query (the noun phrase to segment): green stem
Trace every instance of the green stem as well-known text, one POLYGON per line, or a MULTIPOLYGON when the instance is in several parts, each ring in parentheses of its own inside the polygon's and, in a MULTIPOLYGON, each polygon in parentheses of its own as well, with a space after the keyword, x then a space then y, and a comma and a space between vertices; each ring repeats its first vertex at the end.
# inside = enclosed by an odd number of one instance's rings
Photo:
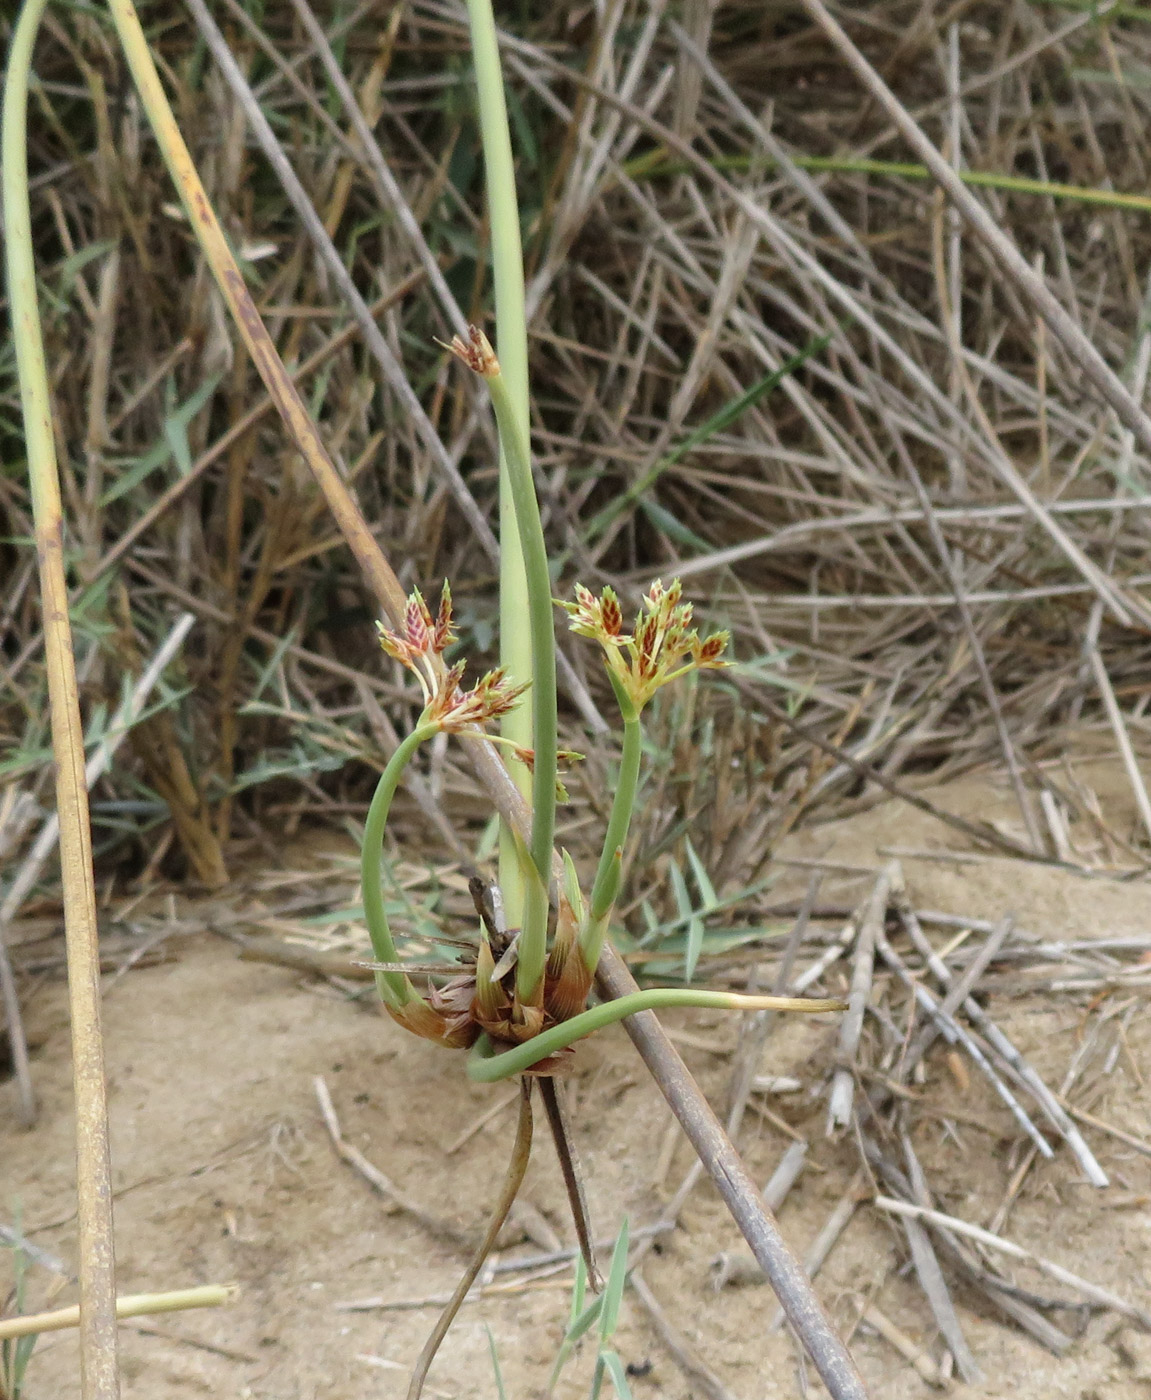
POLYGON ((499 1052, 486 1034, 478 1040, 468 1056, 468 1075, 475 1082, 493 1083, 525 1071, 541 1060, 567 1047, 580 1038, 642 1011, 684 1007, 719 1009, 747 1012, 765 1010, 818 1013, 844 1010, 847 1004, 843 1000, 748 995, 691 989, 655 988, 641 991, 597 1005, 521 1044, 499 1052))
MULTIPOLYGON (((496 320, 496 340, 516 423, 525 442, 529 440, 528 360, 522 250, 515 174, 495 22, 490 0, 467 0, 489 209, 496 320)), ((500 471, 500 642, 502 664, 517 681, 535 676, 530 634, 520 623, 526 608, 528 585, 505 449, 502 444, 500 471)), ((509 920, 514 927, 524 921, 524 878, 515 841, 506 824, 501 827, 500 883, 509 920)), ((501 731, 522 747, 533 746, 530 715, 523 706, 504 718, 501 731)), ((531 790, 526 767, 514 759, 508 766, 525 797, 531 790)))
MULTIPOLYGON (((373 951, 377 960, 386 963, 397 963, 398 956, 387 918, 381 878, 381 852, 390 807, 404 770, 420 744, 438 733, 435 725, 421 724, 399 744, 385 768, 376 788, 365 823, 361 857, 361 878, 364 909, 373 951)), ((375 978, 382 999, 395 1010, 417 997, 406 974, 380 971, 375 978)))
MULTIPOLYGON (((528 439, 518 420, 511 391, 501 365, 501 373, 486 379, 494 408, 526 566, 528 629, 532 658, 531 700, 534 759, 530 853, 536 878, 529 877, 517 965, 517 988, 525 1001, 534 993, 546 961, 547 887, 550 876, 555 824, 557 753, 557 704, 554 618, 546 548, 532 476, 528 439)), ((517 629, 522 631, 522 607, 516 618, 517 629)))
MULTIPOLYGON (((1126 209, 1144 212, 1151 211, 1151 196, 1041 180, 989 171, 962 169, 956 172, 964 184, 1007 192, 1080 202, 1095 206, 1126 209)), ((812 156, 792 154, 789 158, 796 167, 815 173, 862 174, 927 181, 933 178, 927 167, 916 163, 887 161, 873 158, 812 156)), ((686 162, 666 155, 662 147, 627 161, 622 168, 632 178, 657 177, 688 172, 691 168, 686 162)), ((770 159, 758 153, 754 157, 737 154, 710 159, 709 164, 718 170, 746 170, 754 163, 774 164, 770 159)), ((1113 17, 1117 9, 1107 12, 1113 17)))
POLYGON ((612 908, 618 893, 623 848, 626 844, 636 796, 642 751, 642 732, 640 715, 612 676, 624 721, 623 745, 614 798, 600 858, 591 894, 588 924, 581 934, 581 946, 586 966, 593 972, 598 964, 612 908))

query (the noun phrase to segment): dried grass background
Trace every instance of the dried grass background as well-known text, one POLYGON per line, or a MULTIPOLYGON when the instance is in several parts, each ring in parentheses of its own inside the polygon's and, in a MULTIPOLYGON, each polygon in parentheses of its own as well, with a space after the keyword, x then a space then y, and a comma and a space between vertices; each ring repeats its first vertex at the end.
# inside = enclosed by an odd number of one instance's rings
MULTIPOLYGON (((767 703, 907 791, 986 763, 1013 772, 1020 816, 1000 837, 1050 859, 1141 868, 1149 831, 1117 828, 1059 760, 1071 727, 1129 745, 1133 785, 1147 730, 1149 642, 1003 483, 1013 471, 1077 547, 1129 597, 1149 583, 1146 466, 1125 434, 924 179, 813 168, 811 158, 906 160, 900 141, 797 4, 538 4, 502 6, 529 275, 534 434, 558 593, 611 581, 635 598, 653 576, 681 575, 707 621, 731 627, 742 669, 662 709, 653 741, 667 760, 644 805, 646 856, 690 838, 717 885, 753 878, 784 829, 876 799, 876 781, 791 729, 767 703), (807 352, 802 365, 720 427, 697 431, 788 360, 807 352)), ((154 148, 101 8, 83 2, 49 11, 32 99, 34 216, 64 479, 85 713, 92 738, 186 609, 197 621, 93 798, 99 871, 107 897, 159 872, 218 887, 305 822, 356 818, 415 698, 376 649, 368 596, 233 335, 154 148)), ((1151 209, 1109 207, 1106 194, 1147 190, 1151 10, 964 1, 840 7, 854 37, 939 147, 966 169, 1077 185, 1094 201, 982 188, 979 195, 1114 366, 1140 391, 1147 377, 1151 209)), ((405 585, 451 578, 468 650, 480 665, 494 646, 496 573, 441 465, 370 355, 183 5, 145 4, 142 14, 194 153, 280 349, 405 585)), ((482 515, 495 527, 494 434, 438 346, 455 317, 396 213, 290 0, 216 0, 211 7, 261 106, 482 515)), ((320 21, 456 304, 472 320, 489 314, 482 176, 462 9, 449 2, 321 6, 320 21)), ((11 340, 0 345, 0 848, 14 860, 50 801, 47 703, 11 340)), ((567 641, 570 737, 590 754, 563 836, 575 849, 602 791, 611 744, 586 732, 611 696, 590 658, 567 641)), ((451 753, 434 755, 424 776, 464 819, 486 815, 451 753)))

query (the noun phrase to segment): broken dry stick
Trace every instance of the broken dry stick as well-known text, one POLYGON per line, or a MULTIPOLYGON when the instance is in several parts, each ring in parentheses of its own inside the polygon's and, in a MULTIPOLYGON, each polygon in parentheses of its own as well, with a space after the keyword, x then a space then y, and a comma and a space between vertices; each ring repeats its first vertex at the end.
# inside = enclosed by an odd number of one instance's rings
MULTIPOLYGON (((1079 1131, 1052 1091, 971 995, 962 1000, 962 1011, 1024 1084, 1067 1143, 1091 1184, 1102 1188, 1109 1184, 1108 1178, 1079 1131)), ((916 918, 900 907, 901 921, 910 939, 942 986, 949 987, 955 978, 925 937, 916 918)))
POLYGON ((896 868, 888 864, 879 875, 860 919, 847 1012, 840 1025, 838 1061, 830 1092, 827 1131, 829 1135, 850 1122, 854 1095, 855 1065, 865 1012, 871 989, 876 942, 881 935, 892 881, 896 868))
POLYGON ((944 1016, 935 1000, 916 980, 900 957, 881 934, 877 937, 876 948, 880 955, 897 974, 916 998, 923 1010, 936 1021, 949 1044, 960 1044, 989 1080, 1018 1123, 1044 1157, 1050 1159, 1054 1155, 1052 1149, 969 1033, 951 1017, 944 1016))
MULTIPOLYGON (((233 1301, 238 1294, 238 1285, 207 1285, 181 1290, 147 1294, 124 1295, 116 1298, 116 1316, 118 1320, 140 1316, 210 1307, 218 1307, 233 1301)), ((0 1320, 0 1341, 78 1327, 80 1314, 79 1304, 57 1310, 19 1316, 0 1320)))
POLYGON ((944 1378, 935 1362, 905 1333, 873 1304, 869 1304, 863 1314, 862 1320, 870 1326, 910 1363, 924 1381, 935 1387, 944 1387, 944 1378))
POLYGON ((983 1228, 949 1215, 885 1196, 877 1196, 873 1203, 880 1209, 892 1214, 921 1220, 928 1224, 949 1230, 973 1240, 991 1249, 1028 1263, 1049 1277, 1073 1289, 1097 1305, 1132 1319, 1151 1332, 1151 1314, 1099 1285, 1094 1284, 1060 1265, 1044 1258, 1015 1243, 995 1235, 983 1228))
MULTIPOLYGON (((975 1386, 983 1381, 983 1374, 968 1344, 953 1303, 929 1233, 921 1223, 908 1217, 902 1221, 916 1273, 940 1332, 949 1349, 964 1382, 975 1386)), ((902 1141, 910 1183, 920 1205, 930 1208, 932 1201, 926 1177, 909 1136, 903 1132, 902 1141)))

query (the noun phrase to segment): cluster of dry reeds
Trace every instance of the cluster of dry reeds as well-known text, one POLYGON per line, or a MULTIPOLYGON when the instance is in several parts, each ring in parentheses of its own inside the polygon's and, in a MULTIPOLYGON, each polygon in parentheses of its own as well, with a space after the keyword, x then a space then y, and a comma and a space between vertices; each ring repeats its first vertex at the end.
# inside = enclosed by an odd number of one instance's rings
MULTIPOLYGON (((803 169, 791 155, 907 159, 884 113, 801 15, 698 6, 694 32, 620 5, 598 29, 588 16, 540 13, 507 48, 528 244, 536 443, 549 485, 544 514, 564 578, 647 581, 654 567, 684 576, 748 664, 723 718, 746 762, 734 779, 762 809, 733 849, 702 832, 729 871, 814 807, 875 795, 875 781, 792 733, 766 699, 899 786, 1002 760, 1018 778, 1020 845, 1063 856, 1045 808, 1101 825, 1086 796, 1041 763, 1067 724, 1125 723, 1137 743, 1146 696, 1139 587, 1146 540, 1142 457, 1040 318, 922 179, 803 169), (804 364, 724 423, 722 411, 805 348, 804 364), (681 450, 718 413, 722 424, 681 450)), ((225 320, 98 13, 50 13, 38 64, 32 156, 37 236, 64 465, 85 706, 94 731, 186 608, 197 620, 176 664, 95 800, 104 873, 168 860, 208 885, 227 878, 230 840, 356 809, 411 702, 372 656, 372 609, 225 320)), ((451 574, 471 647, 490 647, 494 616, 491 434, 432 341, 485 305, 476 131, 467 93, 466 29, 450 4, 352 12, 328 36, 388 163, 373 162, 297 11, 269 5, 257 22, 235 3, 217 11, 247 82, 381 328, 372 354, 256 142, 241 105, 181 12, 154 33, 198 161, 275 336, 368 515, 413 580, 451 574), (392 371, 401 361, 428 413, 413 419, 392 371)), ((1147 45, 1141 23, 1025 6, 970 6, 944 30, 873 5, 856 35, 932 139, 965 168, 1077 185, 1100 203, 989 189, 980 195, 1097 346, 1137 389, 1148 369, 1141 279, 1149 211, 1108 208, 1105 193, 1144 188, 1143 89, 1122 80, 1147 45)), ((44 797, 46 722, 27 504, 19 471, 4 473, 4 709, 8 796, 44 797)), ((572 721, 590 720, 603 684, 567 674, 572 721)), ((4 384, 3 460, 21 461, 11 378, 4 384)), ((436 784, 468 787, 449 760, 436 784)), ((1113 831, 1118 852, 1147 834, 1113 831)))

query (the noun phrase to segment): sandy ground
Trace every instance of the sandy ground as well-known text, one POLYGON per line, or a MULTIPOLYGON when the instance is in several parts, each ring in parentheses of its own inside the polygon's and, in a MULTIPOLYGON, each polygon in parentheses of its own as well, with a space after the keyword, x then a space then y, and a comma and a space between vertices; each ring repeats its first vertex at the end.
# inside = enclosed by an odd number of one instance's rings
MULTIPOLYGON (((446 1223, 478 1231, 506 1161, 513 1114, 506 1108, 454 1153, 448 1150, 464 1129, 510 1090, 470 1085, 459 1057, 404 1035, 372 1006, 289 970, 238 961, 233 946, 208 933, 180 939, 167 963, 134 969, 112 987, 105 1002, 121 1291, 136 1292, 235 1280, 242 1290, 234 1306, 121 1327, 125 1400, 185 1400, 198 1395, 324 1400, 401 1396, 435 1309, 343 1311, 350 1300, 414 1301, 452 1289, 464 1252, 388 1206, 334 1154, 318 1111, 312 1077, 325 1076, 348 1139, 446 1223)), ((712 1291, 708 1268, 717 1252, 742 1246, 709 1185, 698 1186, 675 1232, 644 1267, 649 1284, 688 1344, 722 1377, 734 1400, 772 1400, 804 1393, 788 1336, 768 1331, 775 1300, 764 1285, 712 1291)), ((1029 1173, 1004 1233, 1146 1307, 1151 1301, 1151 1160, 1111 1137, 1087 1133, 1113 1184, 1102 1192, 1085 1185, 1065 1148, 1029 1173)), ((583 1046, 572 1083, 591 1208, 600 1235, 611 1235, 626 1212, 635 1226, 654 1220, 690 1162, 682 1141, 662 1179, 657 1170, 670 1116, 621 1030, 583 1046)), ((1014 912, 1022 926, 1055 938, 1151 932, 1147 883, 1092 879, 1008 860, 953 861, 915 856, 903 860, 915 904, 980 918, 1014 912)), ((1151 1343, 1111 1313, 1058 1319, 1080 1338, 1061 1361, 997 1320, 960 1286, 954 1294, 967 1335, 988 1376, 982 1395, 1120 1400, 1151 1397, 1151 1343)), ((34 1015, 53 1029, 34 1064, 44 1112, 33 1133, 4 1132, 0 1170, 0 1217, 21 1213, 35 1243, 74 1263, 69 1058, 61 986, 39 990, 34 1015)), ((496 1400, 487 1329, 497 1341, 510 1400, 540 1396, 568 1308, 565 1280, 466 1305, 433 1371, 427 1395, 496 1400)), ((966 1087, 934 1053, 922 1094, 955 1110, 957 1133, 924 1114, 914 1140, 943 1208, 983 1225, 993 1216, 1017 1160, 1011 1120, 978 1075, 966 1087)), ((868 1298, 937 1356, 939 1344, 923 1299, 906 1275, 901 1239, 871 1206, 860 1206, 818 1284, 841 1326, 852 1327, 868 1298)), ((771 1105, 810 1145, 810 1167, 780 1213, 785 1233, 801 1251, 841 1196, 858 1162, 852 1142, 826 1139, 823 1103, 792 1094, 771 1105)), ((959 849, 962 838, 897 803, 791 837, 784 854, 874 866, 888 846, 959 849)), ((990 1009, 1052 1082, 1060 1081, 1092 1013, 1086 996, 993 997, 990 1009)), ((1142 1138, 1151 1140, 1151 1026, 1137 1013, 1092 1112, 1142 1138)), ((634 1298, 626 1299, 617 1340, 637 1400, 705 1394, 685 1381, 634 1298)), ((667 1018, 704 1089, 722 1100, 738 1030, 735 1020, 697 1012, 667 1018)), ((769 1043, 763 1069, 819 1083, 831 1063, 834 1031, 830 1023, 787 1021, 769 1043)), ((874 1400, 928 1393, 923 1381, 877 1336, 860 1328, 852 1343, 874 1400)), ((44 1337, 28 1371, 27 1400, 78 1395, 75 1336, 44 1337)), ((558 1169, 541 1123, 525 1196, 565 1240, 570 1237, 558 1169)), ((969 779, 933 795, 955 810, 1012 821, 1012 807, 1001 784, 969 779)), ((754 1176, 765 1182, 789 1141, 779 1129, 749 1114, 742 1144, 754 1176)), ((30 1305, 73 1301, 75 1288, 34 1267, 30 1305)), ((560 1397, 586 1396, 589 1357, 580 1358, 558 1390, 560 1397)), ((1021 1268, 1017 1281, 1041 1295, 1061 1290, 1021 1268)), ((12 1085, 0 1085, 0 1114, 11 1123, 12 1085)), ((791 867, 780 888, 802 888, 807 872, 791 867)), ((854 899, 867 885, 836 885, 854 899)), ((1115 783, 1111 816, 1126 800, 1115 783)), ((1096 788, 1111 781, 1097 764, 1096 788)))

